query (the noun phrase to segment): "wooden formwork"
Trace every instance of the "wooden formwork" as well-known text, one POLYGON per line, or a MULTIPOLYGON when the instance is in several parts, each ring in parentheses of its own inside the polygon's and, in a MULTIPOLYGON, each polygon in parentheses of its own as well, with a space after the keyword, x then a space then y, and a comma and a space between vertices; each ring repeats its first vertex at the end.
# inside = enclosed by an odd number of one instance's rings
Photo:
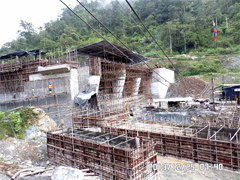
POLYGON ((134 137, 138 134, 144 138, 149 138, 153 139, 156 143, 156 147, 155 149, 159 154, 164 155, 168 155, 192 160, 196 162, 205 162, 215 164, 223 164, 223 166, 236 170, 240 169, 240 144, 236 142, 228 142, 216 140, 193 137, 182 136, 174 135, 162 134, 132 130, 123 129, 119 129, 111 127, 102 127, 102 131, 106 133, 110 132, 114 132, 119 135, 124 133, 130 137, 134 137))
POLYGON ((74 132, 52 132, 47 134, 48 156, 49 160, 59 165, 65 165, 75 167, 80 169, 84 168, 88 168, 92 170, 104 180, 111 179, 121 180, 128 179, 138 180, 146 179, 150 178, 150 176, 154 175, 158 172, 155 170, 147 170, 147 165, 153 164, 157 164, 157 159, 156 154, 154 149, 155 145, 154 140, 144 141, 140 139, 140 146, 136 148, 136 142, 135 138, 128 138, 122 135, 120 136, 115 136, 108 133, 106 134, 87 131, 78 130, 74 129, 74 132), (98 140, 101 139, 101 142, 98 140))

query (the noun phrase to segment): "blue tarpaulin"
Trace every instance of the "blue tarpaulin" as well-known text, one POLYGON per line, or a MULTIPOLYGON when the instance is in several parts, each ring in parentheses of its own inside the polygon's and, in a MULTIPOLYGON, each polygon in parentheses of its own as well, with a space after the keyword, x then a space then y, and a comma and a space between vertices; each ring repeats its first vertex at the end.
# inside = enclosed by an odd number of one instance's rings
POLYGON ((234 86, 232 87, 223 87, 222 90, 222 99, 233 100, 235 100, 237 96, 238 98, 240 95, 240 86, 234 86))
POLYGON ((13 53, 6 54, 1 56, 0 57, 1 61, 3 59, 8 59, 15 58, 16 56, 20 58, 24 56, 26 56, 30 55, 35 56, 40 54, 42 55, 47 53, 49 51, 43 52, 39 49, 35 50, 27 51, 17 51, 13 53))
POLYGON ((97 96, 95 91, 84 91, 80 92, 74 99, 74 102, 80 106, 81 106, 82 109, 86 109, 87 102, 89 101, 89 104, 90 102, 92 108, 97 107, 98 111, 100 109, 98 105, 97 96))

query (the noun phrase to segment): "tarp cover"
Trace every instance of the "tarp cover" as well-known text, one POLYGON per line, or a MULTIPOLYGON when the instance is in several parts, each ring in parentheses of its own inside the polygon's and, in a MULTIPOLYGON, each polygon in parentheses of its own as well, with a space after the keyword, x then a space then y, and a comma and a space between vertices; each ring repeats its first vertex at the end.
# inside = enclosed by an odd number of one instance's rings
POLYGON ((98 111, 99 109, 99 108, 97 100, 96 92, 94 91, 84 91, 80 92, 74 99, 74 102, 80 106, 81 106, 82 109, 86 109, 86 105, 89 100, 89 104, 90 103, 92 108, 97 107, 98 111))
POLYGON ((47 53, 49 51, 43 52, 39 49, 36 50, 26 51, 15 51, 17 52, 7 54, 0 56, 0 59, 6 59, 15 58, 17 56, 20 58, 23 56, 33 55, 31 56, 39 55, 41 53, 42 55, 47 53))

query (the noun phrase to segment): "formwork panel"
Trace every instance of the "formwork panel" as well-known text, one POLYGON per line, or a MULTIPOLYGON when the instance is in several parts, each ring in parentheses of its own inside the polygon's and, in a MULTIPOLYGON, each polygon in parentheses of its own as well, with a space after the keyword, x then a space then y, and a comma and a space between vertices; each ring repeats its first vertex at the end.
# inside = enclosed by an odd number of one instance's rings
MULTIPOLYGON (((223 166, 228 167, 234 170, 240 170, 240 145, 235 142, 228 142, 216 140, 206 139, 194 137, 183 136, 169 135, 160 133, 156 133, 141 131, 134 131, 136 132, 128 133, 128 137, 136 137, 132 134, 137 134, 142 137, 146 139, 150 138, 154 140, 156 144, 155 149, 159 154, 164 155, 169 155, 181 158, 186 159, 192 160, 196 162, 205 162, 213 164, 223 164, 223 166)), ((129 130, 115 128, 103 127, 102 128, 106 134, 110 131, 116 131, 120 134, 129 130)))
POLYGON ((69 166, 81 168, 89 168, 92 170, 103 179, 130 179, 134 180, 139 179, 148 179, 149 175, 154 175, 158 172, 153 170, 149 172, 147 171, 146 166, 150 164, 156 163, 156 154, 154 148, 155 143, 151 140, 148 141, 140 139, 138 147, 135 138, 128 138, 122 135, 118 136, 109 134, 104 135, 103 133, 92 132, 74 129, 74 133, 71 133, 71 131, 61 132, 53 132, 47 134, 48 150, 48 159, 57 164, 63 164, 69 166))

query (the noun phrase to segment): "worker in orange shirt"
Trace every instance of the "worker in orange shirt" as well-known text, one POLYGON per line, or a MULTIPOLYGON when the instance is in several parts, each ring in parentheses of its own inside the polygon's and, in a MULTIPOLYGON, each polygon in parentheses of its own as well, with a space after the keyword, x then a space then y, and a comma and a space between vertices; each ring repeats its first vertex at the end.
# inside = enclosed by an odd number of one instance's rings
POLYGON ((49 94, 51 94, 53 89, 53 86, 50 82, 48 86, 49 92, 49 94))
POLYGON ((16 92, 14 90, 13 93, 12 91, 13 99, 16 99, 16 92))

